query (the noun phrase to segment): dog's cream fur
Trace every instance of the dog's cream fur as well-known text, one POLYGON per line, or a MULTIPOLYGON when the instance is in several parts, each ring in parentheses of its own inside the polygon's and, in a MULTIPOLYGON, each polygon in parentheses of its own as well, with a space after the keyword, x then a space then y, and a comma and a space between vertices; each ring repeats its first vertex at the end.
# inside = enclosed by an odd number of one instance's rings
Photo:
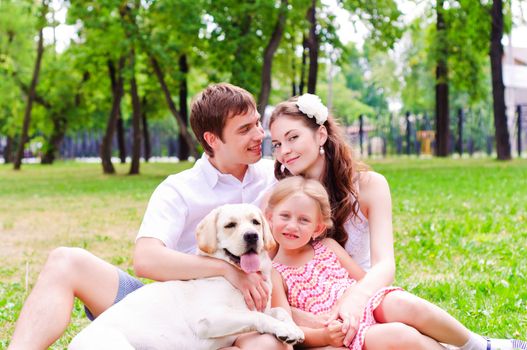
MULTIPOLYGON (((296 326, 287 312, 281 308, 270 309, 270 300, 264 313, 249 310, 240 291, 235 288, 223 277, 215 277, 186 281, 156 282, 145 286, 135 291, 103 313, 75 337, 69 347, 73 350, 85 349, 214 349, 229 346, 234 342, 237 334, 253 331, 273 334, 279 339, 290 344, 303 341, 303 332, 296 326)), ((271 291, 271 262, 266 250, 272 248, 275 244, 268 226, 259 208, 248 204, 236 204, 219 207, 206 216, 198 226, 196 233, 200 254, 214 257, 238 265, 240 256, 250 251, 256 251, 260 260, 260 270, 266 277, 271 291), (247 242, 247 233, 253 236, 252 244, 247 242)))

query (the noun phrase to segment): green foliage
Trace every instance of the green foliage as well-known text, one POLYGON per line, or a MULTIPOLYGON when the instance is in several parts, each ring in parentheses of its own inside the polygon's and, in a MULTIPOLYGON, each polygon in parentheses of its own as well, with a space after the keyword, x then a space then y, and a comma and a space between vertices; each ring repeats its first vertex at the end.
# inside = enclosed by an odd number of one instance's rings
POLYGON ((434 110, 435 102, 436 67, 438 59, 443 57, 447 59, 448 71, 449 95, 452 116, 456 115, 458 108, 478 110, 478 115, 485 115, 484 125, 491 116, 487 113, 492 103, 490 77, 490 67, 488 55, 490 38, 490 18, 489 9, 490 3, 481 4, 479 0, 462 0, 454 2, 449 2, 449 6, 442 10, 444 17, 446 30, 442 33, 438 34, 436 26, 436 13, 433 5, 425 11, 425 17, 414 20, 409 26, 406 38, 409 42, 403 54, 404 63, 403 68, 404 83, 401 96, 405 111, 416 113, 430 112, 434 110))
POLYGON ((36 18, 33 13, 35 9, 31 2, 23 1, 0 1, 0 134, 13 136, 20 131, 25 105, 25 95, 20 87, 21 83, 29 85, 36 51, 36 45, 34 39, 36 24, 36 18))
POLYGON ((404 29, 403 19, 395 1, 391 0, 365 1, 361 0, 339 0, 343 7, 351 13, 357 14, 369 31, 369 38, 375 47, 384 51, 393 47, 394 43, 401 37, 404 29))
POLYGON ((404 84, 401 93, 401 97, 405 111, 409 111, 413 113, 421 113, 432 110, 435 102, 435 63, 429 53, 429 42, 431 42, 431 32, 432 26, 421 19, 416 19, 410 24, 409 29, 408 36, 411 43, 405 51, 403 57, 405 63, 403 69, 404 84))
MULTIPOLYGON (((333 90, 332 99, 333 103, 332 108, 332 113, 342 124, 349 125, 355 122, 360 114, 363 114, 372 116, 376 113, 373 108, 363 103, 359 100, 360 96, 360 92, 354 91, 345 85, 344 77, 341 75, 337 75, 333 81, 333 90)), ((328 101, 328 97, 327 84, 320 84, 318 95, 325 101, 328 101)))

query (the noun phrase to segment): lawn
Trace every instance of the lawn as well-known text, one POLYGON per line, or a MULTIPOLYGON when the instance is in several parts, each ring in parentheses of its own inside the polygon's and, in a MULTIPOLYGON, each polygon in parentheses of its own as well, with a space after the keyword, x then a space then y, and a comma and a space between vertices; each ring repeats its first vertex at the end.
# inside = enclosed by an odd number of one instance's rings
MULTIPOLYGON (((527 338, 527 161, 519 159, 505 164, 487 159, 451 160, 388 159, 369 162, 373 169, 385 175, 392 189, 397 270, 396 284, 440 305, 475 331, 492 336, 527 338)), ((103 176, 99 164, 61 162, 51 166, 25 165, 21 172, 14 172, 9 165, 0 165, 0 293, 0 348, 5 348, 24 299, 31 288, 50 250, 59 246, 76 246, 85 248, 113 264, 130 271, 133 242, 149 197, 154 189, 167 175, 184 169, 190 164, 143 164, 140 176, 125 176, 128 166, 117 166, 118 176, 103 176)), ((53 348, 64 349, 72 336, 85 324, 81 305, 77 303, 70 328, 53 348)))

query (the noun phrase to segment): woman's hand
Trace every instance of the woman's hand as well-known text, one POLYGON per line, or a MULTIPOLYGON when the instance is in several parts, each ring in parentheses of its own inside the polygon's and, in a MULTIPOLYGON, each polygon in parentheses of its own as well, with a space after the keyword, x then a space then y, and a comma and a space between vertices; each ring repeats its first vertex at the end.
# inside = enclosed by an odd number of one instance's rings
POLYGON ((265 277, 260 273, 246 273, 229 264, 225 271, 224 276, 230 283, 242 293, 247 306, 251 310, 264 311, 269 299, 269 292, 265 277))
POLYGON ((342 331, 342 327, 343 325, 341 321, 337 320, 333 320, 327 325, 326 326, 326 340, 327 344, 333 347, 342 347, 343 345, 344 339, 346 334, 342 331))

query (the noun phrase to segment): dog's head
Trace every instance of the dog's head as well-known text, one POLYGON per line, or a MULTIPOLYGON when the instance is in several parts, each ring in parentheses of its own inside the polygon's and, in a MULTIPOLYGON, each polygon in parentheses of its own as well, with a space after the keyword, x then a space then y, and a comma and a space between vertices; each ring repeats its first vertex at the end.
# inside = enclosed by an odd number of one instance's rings
POLYGON ((196 231, 196 235, 198 247, 203 254, 223 259, 237 266, 246 272, 254 272, 260 270, 260 257, 264 254, 275 247, 275 242, 273 238, 268 224, 259 208, 251 204, 228 204, 217 208, 210 212, 198 225, 196 231))

